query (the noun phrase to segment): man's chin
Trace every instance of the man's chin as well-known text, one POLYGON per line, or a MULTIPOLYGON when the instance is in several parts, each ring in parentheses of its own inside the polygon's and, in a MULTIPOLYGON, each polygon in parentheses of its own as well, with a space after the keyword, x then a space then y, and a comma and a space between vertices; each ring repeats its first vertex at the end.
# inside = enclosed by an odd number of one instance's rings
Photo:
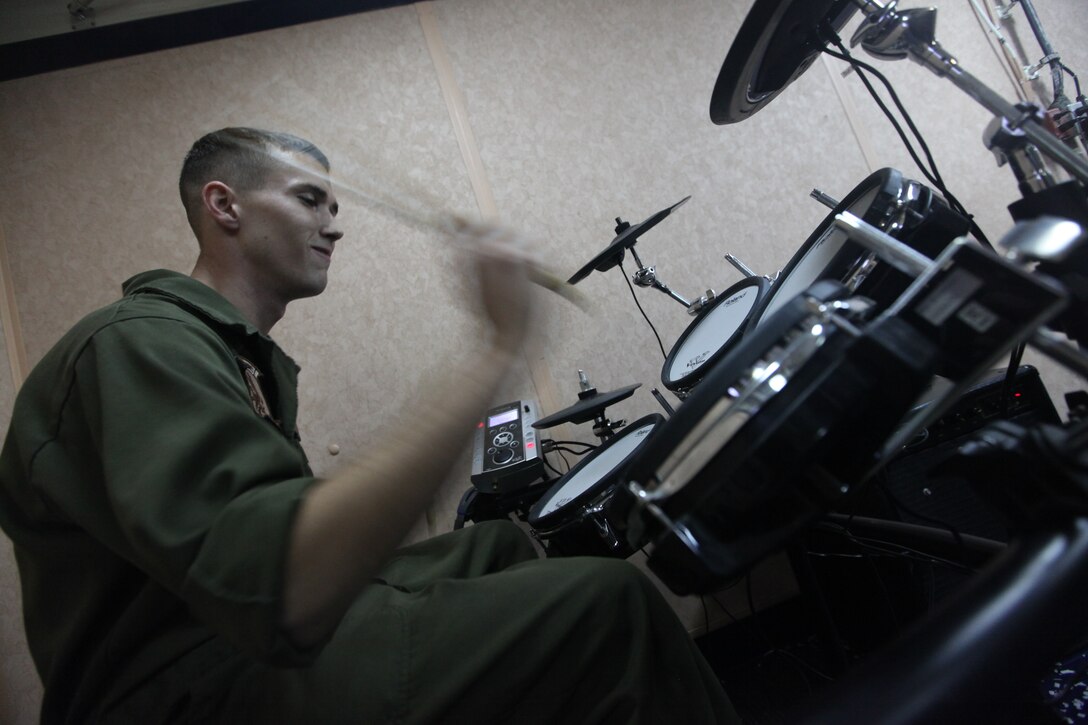
POLYGON ((320 280, 314 280, 309 283, 304 285, 300 285, 294 292, 291 299, 303 299, 317 296, 323 293, 327 286, 327 278, 320 280))

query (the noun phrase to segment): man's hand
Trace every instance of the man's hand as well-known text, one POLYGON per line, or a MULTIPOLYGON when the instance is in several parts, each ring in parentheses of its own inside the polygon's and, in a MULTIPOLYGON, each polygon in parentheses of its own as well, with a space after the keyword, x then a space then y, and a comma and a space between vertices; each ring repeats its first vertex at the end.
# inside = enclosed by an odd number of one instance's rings
POLYGON ((534 296, 529 277, 530 269, 538 264, 531 255, 527 238, 510 230, 487 224, 471 224, 464 227, 460 233, 461 240, 475 257, 483 308, 494 329, 496 346, 507 352, 515 352, 520 346, 529 327, 534 296))

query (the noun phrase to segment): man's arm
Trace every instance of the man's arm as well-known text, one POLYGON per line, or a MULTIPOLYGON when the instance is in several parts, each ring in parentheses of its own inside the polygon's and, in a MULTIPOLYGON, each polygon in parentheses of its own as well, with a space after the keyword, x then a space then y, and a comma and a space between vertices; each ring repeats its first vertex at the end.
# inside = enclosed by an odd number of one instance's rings
POLYGON ((283 625, 290 638, 299 646, 314 645, 328 636, 356 596, 377 572, 429 505, 449 471, 469 443, 476 422, 514 362, 528 323, 530 300, 525 264, 516 257, 493 251, 480 259, 480 276, 484 305, 495 335, 481 355, 476 356, 442 385, 437 405, 428 406, 424 414, 407 416, 413 423, 409 434, 391 434, 374 452, 333 477, 312 486, 301 503, 288 545, 285 581, 283 625))

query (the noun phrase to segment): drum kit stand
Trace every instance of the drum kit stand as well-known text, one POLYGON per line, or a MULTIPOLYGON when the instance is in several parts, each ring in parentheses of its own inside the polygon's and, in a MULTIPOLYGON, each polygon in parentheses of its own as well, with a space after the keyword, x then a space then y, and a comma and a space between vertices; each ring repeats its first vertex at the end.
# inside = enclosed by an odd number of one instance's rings
MULTIPOLYGON (((538 429, 591 422, 601 444, 519 513, 550 555, 595 554, 624 557, 642 549, 654 574, 678 594, 714 592, 840 509, 928 426, 939 420, 987 371, 1028 344, 1088 380, 1088 158, 1088 112, 1083 95, 1065 110, 1058 135, 1051 115, 1031 104, 1011 104, 968 72, 937 40, 935 8, 899 9, 896 0, 755 0, 725 60, 711 100, 711 118, 717 125, 747 120, 804 72, 858 11, 864 16, 849 43, 884 61, 909 58, 949 82, 994 114, 983 142, 1015 175, 1023 198, 1008 207, 1015 223, 994 250, 966 237, 972 223, 939 193, 888 168, 873 173, 840 202, 814 189, 812 193, 832 211, 775 279, 760 277, 732 255, 726 257, 746 278, 721 294, 710 290, 692 302, 670 289, 634 252, 637 239, 685 203, 688 197, 634 225, 618 220, 613 241, 569 279, 570 285, 619 265, 628 249, 639 266, 632 280, 683 304, 694 318, 667 357, 661 382, 683 401, 674 411, 655 391, 669 418, 654 414, 631 424, 609 421, 604 409, 632 395, 638 384, 600 394, 580 370, 579 402, 533 424, 538 429), (1060 165, 1071 180, 1059 183, 1046 164, 1060 165), (928 396, 937 377, 951 383, 934 398, 928 396)), ((918 625, 908 643, 889 646, 846 677, 798 721, 918 723, 1000 707, 1000 683, 1029 679, 1087 637, 1088 633, 1088 416, 1071 415, 1068 424, 1027 426, 996 419, 960 451, 970 470, 985 471, 1006 512, 1021 527, 964 590, 918 625), (1019 492, 1035 491, 1030 510, 1019 492)))

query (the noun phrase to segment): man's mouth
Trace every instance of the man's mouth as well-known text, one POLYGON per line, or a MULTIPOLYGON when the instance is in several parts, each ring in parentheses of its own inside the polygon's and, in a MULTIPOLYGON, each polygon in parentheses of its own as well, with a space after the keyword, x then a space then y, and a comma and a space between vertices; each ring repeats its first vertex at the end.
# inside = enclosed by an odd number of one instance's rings
POLYGON ((332 249, 327 249, 319 247, 313 246, 312 245, 311 249, 320 255, 327 259, 331 260, 331 258, 333 251, 332 249))

